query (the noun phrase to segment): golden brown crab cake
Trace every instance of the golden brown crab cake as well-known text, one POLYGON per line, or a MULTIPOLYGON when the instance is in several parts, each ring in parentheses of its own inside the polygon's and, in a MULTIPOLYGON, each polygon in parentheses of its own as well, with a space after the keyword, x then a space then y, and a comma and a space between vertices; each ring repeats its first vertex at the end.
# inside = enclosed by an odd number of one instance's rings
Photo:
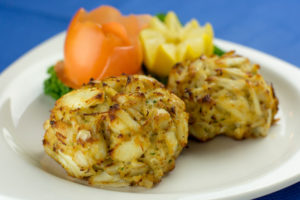
POLYGON ((267 84, 263 77, 259 73, 259 65, 250 63, 248 59, 237 55, 233 52, 229 52, 221 57, 217 56, 207 57, 203 56, 199 59, 178 64, 173 68, 169 76, 168 89, 172 91, 186 103, 187 111, 190 115, 189 120, 189 133, 201 141, 205 141, 218 135, 223 134, 238 139, 253 137, 265 136, 272 123, 274 122, 274 117, 278 110, 278 101, 271 85, 267 84))
POLYGON ((61 97, 52 109, 50 119, 45 122, 44 127, 46 131, 43 142, 45 151, 66 169, 69 175, 79 178, 87 178, 90 184, 95 185, 124 186, 131 185, 145 186, 149 188, 160 181, 163 175, 174 168, 176 158, 187 143, 188 131, 188 115, 185 111, 185 105, 183 101, 167 90, 155 79, 141 75, 133 75, 108 78, 100 82, 92 82, 61 97))

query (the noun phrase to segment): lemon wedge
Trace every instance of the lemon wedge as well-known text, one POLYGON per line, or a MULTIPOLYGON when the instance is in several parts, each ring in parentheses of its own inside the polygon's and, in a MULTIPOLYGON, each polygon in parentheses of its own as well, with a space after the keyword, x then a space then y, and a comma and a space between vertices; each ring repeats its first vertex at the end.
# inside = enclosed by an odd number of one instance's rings
POLYGON ((143 47, 144 55, 144 63, 147 67, 151 72, 154 64, 154 58, 156 57, 158 46, 165 43, 165 39, 159 32, 152 30, 148 30, 140 33, 140 38, 144 38, 140 40, 143 47))
POLYGON ((176 57, 176 49, 177 49, 175 45, 170 43, 162 43, 164 44, 160 44, 158 48, 157 47, 156 55, 153 66, 150 70, 151 72, 156 74, 158 75, 162 75, 169 74, 169 73, 171 69, 176 63, 177 62, 176 57))
POLYGON ((166 15, 164 23, 156 17, 152 18, 147 28, 141 31, 140 36, 140 40, 143 48, 144 58, 144 63, 150 72, 162 77, 168 76, 171 69, 177 62, 181 62, 188 59, 195 59, 199 57, 203 54, 210 56, 213 51, 213 28, 209 23, 204 26, 200 26, 197 20, 193 19, 185 25, 183 26, 174 12, 170 12, 166 15))

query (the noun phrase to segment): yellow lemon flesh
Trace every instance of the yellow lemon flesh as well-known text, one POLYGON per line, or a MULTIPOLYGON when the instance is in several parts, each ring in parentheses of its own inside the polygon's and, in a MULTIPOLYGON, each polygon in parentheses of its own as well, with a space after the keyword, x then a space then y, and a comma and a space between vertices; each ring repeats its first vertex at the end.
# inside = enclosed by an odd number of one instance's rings
POLYGON ((160 21, 157 17, 153 17, 149 23, 149 27, 141 31, 140 38, 143 49, 144 57, 144 63, 149 71, 152 73, 162 77, 168 76, 171 69, 177 62, 181 62, 188 59, 195 59, 204 54, 210 56, 213 51, 213 30, 211 25, 207 24, 201 27, 195 18, 185 25, 183 27, 174 12, 169 12, 166 17, 164 22, 160 21))

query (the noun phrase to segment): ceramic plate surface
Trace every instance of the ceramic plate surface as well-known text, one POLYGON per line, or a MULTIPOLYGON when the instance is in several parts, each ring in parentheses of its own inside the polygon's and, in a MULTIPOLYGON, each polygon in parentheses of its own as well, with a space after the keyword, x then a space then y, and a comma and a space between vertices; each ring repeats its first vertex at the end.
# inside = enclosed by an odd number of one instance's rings
POLYGON ((45 42, 29 52, 6 69, 0 76, 0 155, 1 159, 0 172, 0 199, 29 199, 33 200, 46 199, 52 200, 67 199, 81 200, 86 199, 92 200, 107 199, 128 199, 132 200, 165 199, 179 199, 183 200, 204 199, 251 199, 275 191, 299 181, 300 177, 300 120, 300 70, 290 64, 255 50, 232 43, 216 39, 217 44, 226 50, 236 50, 238 54, 249 57, 251 61, 261 65, 261 72, 267 81, 272 83, 280 103, 277 117, 281 120, 270 129, 267 137, 263 138, 238 141, 225 137, 218 137, 206 143, 189 142, 189 148, 185 149, 176 161, 176 168, 163 178, 162 182, 152 189, 147 189, 134 187, 109 190, 83 185, 66 175, 65 171, 43 151, 42 140, 44 132, 42 127, 44 122, 49 116, 49 110, 54 106, 54 101, 43 94, 43 81, 47 78, 46 69, 63 58, 63 45, 66 34, 62 33, 45 42))

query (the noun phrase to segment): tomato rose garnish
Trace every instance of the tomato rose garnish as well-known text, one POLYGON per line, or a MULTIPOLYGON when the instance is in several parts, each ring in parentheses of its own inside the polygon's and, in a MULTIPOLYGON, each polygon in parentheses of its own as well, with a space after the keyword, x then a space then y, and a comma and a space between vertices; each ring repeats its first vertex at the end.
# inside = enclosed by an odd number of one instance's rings
POLYGON ((134 15, 124 16, 116 9, 110 6, 102 6, 90 12, 86 12, 82 7, 74 16, 69 26, 66 37, 64 49, 64 62, 57 65, 55 69, 60 80, 65 84, 73 88, 77 88, 86 83, 92 78, 98 80, 111 76, 121 75, 123 73, 130 74, 134 74, 141 71, 142 57, 142 52, 139 40, 139 34, 142 29, 146 27, 152 16, 146 15, 134 15))

